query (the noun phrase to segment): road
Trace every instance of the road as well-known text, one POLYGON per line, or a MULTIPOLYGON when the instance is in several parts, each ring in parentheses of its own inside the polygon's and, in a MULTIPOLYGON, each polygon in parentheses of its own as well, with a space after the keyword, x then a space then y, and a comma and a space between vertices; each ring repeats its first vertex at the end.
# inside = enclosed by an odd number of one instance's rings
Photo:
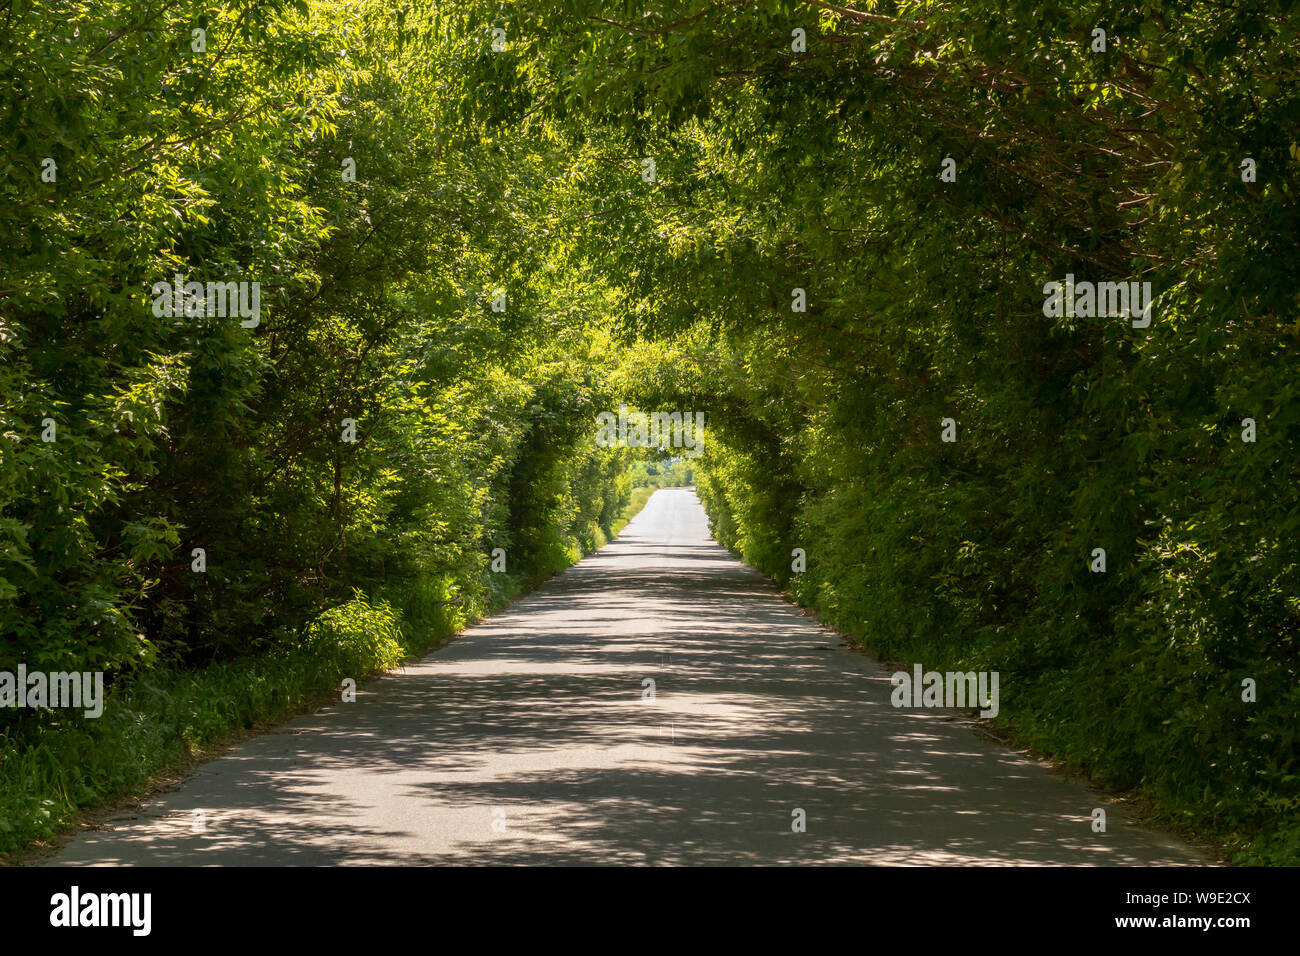
POLYGON ((1208 861, 1171 837, 1130 825, 1122 808, 1032 759, 991 742, 950 712, 894 708, 888 671, 785 602, 768 581, 711 541, 704 512, 690 489, 660 490, 617 540, 406 670, 363 683, 355 699, 292 721, 203 765, 179 788, 70 841, 49 863, 173 865, 498 864, 752 864, 1017 865, 1199 864, 1208 861), (1092 810, 1107 809, 1106 833, 1092 832, 1092 810), (806 820, 804 832, 794 832, 799 810, 806 820))

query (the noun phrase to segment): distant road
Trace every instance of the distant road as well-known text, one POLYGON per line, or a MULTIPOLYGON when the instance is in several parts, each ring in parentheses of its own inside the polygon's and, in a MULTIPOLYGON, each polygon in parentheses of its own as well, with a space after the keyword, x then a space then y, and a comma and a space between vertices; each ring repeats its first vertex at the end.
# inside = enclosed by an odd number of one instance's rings
POLYGON ((1179 864, 1208 862, 1174 839, 1132 826, 1107 799, 985 739, 941 712, 892 708, 888 672, 786 603, 764 577, 711 541, 704 512, 692 490, 659 490, 619 539, 407 670, 361 685, 356 701, 299 718, 201 767, 181 788, 150 801, 144 811, 81 835, 50 860, 54 864, 308 865, 348 864, 747 864, 814 863, 979 865, 1044 864, 1179 864), (1094 833, 1090 824, 1096 806, 1108 810, 1106 833, 1094 833), (799 809, 806 816, 806 832, 791 832, 799 809))

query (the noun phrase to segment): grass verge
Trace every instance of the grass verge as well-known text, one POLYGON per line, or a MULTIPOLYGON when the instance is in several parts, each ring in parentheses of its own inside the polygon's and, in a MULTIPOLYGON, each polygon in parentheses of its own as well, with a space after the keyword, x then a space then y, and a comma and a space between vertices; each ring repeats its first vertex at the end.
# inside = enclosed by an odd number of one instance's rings
MULTIPOLYGON (((91 720, 79 712, 46 710, 18 714, 15 722, 0 730, 0 864, 20 863, 50 848, 48 842, 75 825, 84 815, 131 797, 138 797, 254 732, 339 699, 345 678, 358 681, 418 659, 488 613, 510 602, 539 579, 495 574, 482 609, 430 608, 427 594, 390 595, 408 614, 381 598, 368 599, 358 591, 352 600, 321 613, 299 634, 262 653, 194 668, 162 667, 118 681, 107 689, 102 716, 91 720)), ((570 562, 580 559, 582 547, 574 545, 570 562)))

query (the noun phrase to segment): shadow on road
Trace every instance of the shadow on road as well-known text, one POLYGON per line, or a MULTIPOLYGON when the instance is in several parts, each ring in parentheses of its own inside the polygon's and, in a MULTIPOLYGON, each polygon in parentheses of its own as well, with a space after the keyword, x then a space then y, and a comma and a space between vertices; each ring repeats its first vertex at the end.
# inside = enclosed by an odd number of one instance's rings
POLYGON ((887 673, 797 612, 761 576, 709 540, 702 510, 689 491, 661 491, 616 541, 411 668, 367 684, 356 701, 301 718, 204 767, 182 788, 108 830, 87 834, 60 853, 54 863, 240 864, 658 864, 858 863, 971 865, 1203 863, 1177 842, 1128 825, 1121 809, 1030 759, 994 745, 941 713, 894 709, 887 673), (1109 810, 1107 833, 1093 833, 1090 814, 1098 805, 1109 810), (806 832, 791 832, 796 810, 806 814, 806 832))

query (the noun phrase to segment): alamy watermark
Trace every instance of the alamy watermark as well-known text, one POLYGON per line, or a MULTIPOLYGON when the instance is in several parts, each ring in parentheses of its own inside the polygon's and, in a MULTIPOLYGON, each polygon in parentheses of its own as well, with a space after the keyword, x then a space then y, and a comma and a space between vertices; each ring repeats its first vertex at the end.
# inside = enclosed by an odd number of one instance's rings
POLYGON ((176 273, 173 281, 161 280, 152 284, 151 293, 154 297, 152 309, 155 317, 241 317, 240 325, 246 328, 256 328, 260 322, 260 281, 211 281, 207 282, 187 281, 184 273, 176 273))
POLYGON ((922 665, 916 664, 912 675, 904 671, 895 672, 891 677, 891 683, 895 688, 891 695, 891 703, 895 708, 910 707, 938 708, 981 707, 980 716, 986 718, 996 717, 999 711, 999 672, 923 672, 922 665))
POLYGON ((1052 280, 1043 285, 1044 303, 1042 309, 1044 316, 1051 318, 1072 317, 1132 317, 1133 328, 1145 328, 1151 325, 1152 282, 1107 282, 1075 281, 1074 274, 1068 273, 1063 282, 1052 280))
POLYGON ((19 664, 16 672, 0 671, 0 707, 40 707, 84 709, 84 715, 89 718, 99 718, 103 711, 103 672, 58 672, 28 671, 25 664, 19 664))
POLYGON ((684 458, 697 458, 704 452, 704 412, 627 412, 627 404, 620 404, 618 416, 611 412, 600 412, 597 417, 598 432, 597 444, 601 447, 685 448, 684 458))
POLYGON ((149 936, 151 929, 152 894, 147 892, 112 893, 108 892, 82 892, 78 885, 72 885, 68 893, 56 893, 50 898, 51 911, 49 919, 50 925, 57 928, 100 927, 129 927, 135 937, 149 936))

